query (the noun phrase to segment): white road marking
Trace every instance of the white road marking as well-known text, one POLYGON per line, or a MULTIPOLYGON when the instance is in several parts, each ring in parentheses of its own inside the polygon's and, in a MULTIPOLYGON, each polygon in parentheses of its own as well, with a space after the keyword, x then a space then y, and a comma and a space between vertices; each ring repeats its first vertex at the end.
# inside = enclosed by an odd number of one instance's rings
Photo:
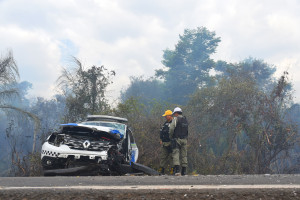
POLYGON ((0 191, 3 190, 17 190, 15 189, 21 190, 32 189, 30 190, 39 189, 67 189, 82 190, 86 189, 101 190, 171 190, 175 189, 184 190, 190 189, 195 190, 201 190, 212 189, 216 190, 225 189, 300 189, 300 185, 296 184, 292 184, 288 185, 140 185, 118 186, 95 186, 97 185, 89 186, 65 186, 33 187, 1 187, 0 185, 0 191))

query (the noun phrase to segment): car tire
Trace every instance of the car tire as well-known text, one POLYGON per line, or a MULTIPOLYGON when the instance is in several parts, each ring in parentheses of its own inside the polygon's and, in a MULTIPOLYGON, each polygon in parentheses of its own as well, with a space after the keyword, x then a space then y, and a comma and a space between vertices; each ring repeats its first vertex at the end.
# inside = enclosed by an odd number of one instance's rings
POLYGON ((134 170, 145 173, 146 174, 152 176, 157 176, 160 174, 157 171, 151 168, 141 164, 137 163, 131 163, 131 166, 134 170))

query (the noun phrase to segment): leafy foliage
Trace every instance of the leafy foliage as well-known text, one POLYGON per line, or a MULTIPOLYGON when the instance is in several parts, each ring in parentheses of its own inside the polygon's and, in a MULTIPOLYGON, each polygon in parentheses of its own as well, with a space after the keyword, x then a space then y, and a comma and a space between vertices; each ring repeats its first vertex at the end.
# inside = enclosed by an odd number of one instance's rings
POLYGON ((224 78, 229 77, 233 75, 237 76, 241 76, 245 78, 246 79, 251 79, 255 81, 258 86, 266 91, 267 90, 271 90, 274 85, 274 80, 273 75, 276 70, 277 69, 273 66, 266 63, 262 60, 256 59, 250 57, 240 62, 235 64, 227 63, 223 61, 219 61, 216 63, 215 70, 218 72, 222 72, 217 75, 217 78, 224 77, 224 78))
POLYGON ((142 77, 131 77, 131 82, 129 86, 126 90, 121 92, 121 102, 124 102, 132 97, 135 98, 139 99, 139 101, 145 105, 150 105, 153 100, 161 101, 165 101, 169 98, 165 95, 165 91, 164 84, 162 81, 152 78, 146 79, 142 77))
MULTIPOLYGON (((238 63, 228 63, 224 61, 214 62, 209 56, 215 52, 220 39, 213 33, 202 27, 192 30, 186 29, 173 50, 164 50, 163 61, 165 69, 156 70, 156 77, 163 78, 164 83, 160 89, 165 95, 164 99, 170 103, 168 109, 172 109, 174 104, 182 107, 190 122, 189 149, 189 169, 199 173, 208 174, 261 173, 277 173, 290 171, 296 165, 282 166, 278 167, 279 163, 293 160, 289 153, 294 151, 297 138, 297 124, 288 118, 288 111, 293 104, 291 86, 286 72, 277 82, 273 75, 276 68, 261 60, 250 57, 238 63), (215 75, 211 75, 211 71, 215 71, 215 75)), ((162 105, 167 104, 159 98, 161 94, 155 90, 159 88, 152 79, 142 80, 137 78, 132 80, 130 87, 123 94, 125 101, 119 105, 118 109, 126 108, 126 116, 130 116, 134 113, 132 120, 143 122, 146 116, 153 117, 148 112, 155 108, 149 105, 149 97, 154 98, 162 105), (142 112, 137 114, 138 109, 131 109, 129 101, 133 105, 142 105, 142 112), (135 98, 133 103, 129 97, 135 98)), ((150 144, 155 145, 152 135, 142 134, 144 140, 139 140, 139 147, 146 149, 149 143, 148 139, 152 138, 150 144)), ((144 164, 149 162, 153 164, 157 163, 156 157, 151 157, 153 161, 145 160, 144 164)), ((153 129, 143 123, 143 128, 152 133, 153 129)), ((136 128, 140 134, 146 131, 136 128)), ((140 123, 133 126, 140 127, 140 123)))
MULTIPOLYGON (((191 157, 195 157, 200 156, 199 160, 209 161, 206 163, 202 161, 202 166, 198 166, 198 171, 205 171, 208 173, 269 173, 275 170, 272 166, 278 158, 281 152, 287 152, 293 146, 297 131, 292 122, 283 120, 285 116, 285 112, 290 103, 288 84, 285 73, 279 80, 272 93, 269 95, 259 88, 253 79, 236 76, 221 80, 217 86, 210 88, 201 89, 194 95, 188 106, 189 112, 193 120, 192 125, 192 129, 198 132, 195 133, 200 138, 202 146, 197 148, 191 148, 192 152, 191 157), (206 156, 213 156, 209 158, 206 156)), ((191 168, 197 168, 195 165, 191 168)))
POLYGON ((0 59, 0 105, 8 104, 9 99, 16 95, 17 95, 18 91, 17 88, 13 87, 13 84, 18 80, 19 76, 19 74, 18 69, 11 52, 9 52, 7 56, 3 58, 0 59))
MULTIPOLYGON (((3 111, 0 115, 1 119, 6 122, 11 121, 8 123, 6 123, 5 138, 9 146, 5 142, 5 147, 9 147, 9 150, 3 151, 12 157, 8 161, 11 165, 11 173, 17 175, 17 173, 12 172, 12 169, 16 168, 21 169, 20 167, 21 159, 23 158, 25 150, 21 147, 28 147, 28 144, 32 145, 31 150, 31 154, 34 154, 36 150, 36 140, 38 132, 40 128, 40 122, 37 116, 28 111, 22 107, 22 101, 25 94, 21 88, 26 89, 31 85, 27 82, 17 83, 19 77, 18 68, 11 52, 9 52, 7 56, 0 59, 0 110, 3 111), (16 126, 15 124, 19 125, 25 122, 25 123, 30 124, 29 119, 35 123, 30 127, 35 127, 31 132, 34 138, 30 141, 19 138, 20 137, 24 137, 24 133, 25 129, 21 126, 16 126), (23 145, 20 145, 20 141, 24 142, 23 145), (28 143, 24 143, 27 141, 28 143)), ((33 167, 30 162, 29 162, 29 168, 33 167)))
POLYGON ((184 34, 179 36, 181 38, 175 46, 175 50, 170 50, 168 49, 164 51, 162 64, 167 68, 165 69, 156 70, 156 76, 164 79, 165 80, 167 95, 171 98, 171 102, 178 104, 185 104, 188 100, 190 95, 199 87, 205 85, 210 84, 210 79, 209 72, 214 66, 214 61, 210 57, 211 54, 215 53, 217 47, 219 42, 220 42, 220 38, 216 37, 215 32, 211 32, 204 27, 200 27, 196 29, 185 29, 184 34))
MULTIPOLYGON (((243 173, 247 174, 264 173, 281 173, 290 171, 296 167, 293 165, 283 167, 278 165, 283 162, 292 161, 296 157, 289 157, 289 152, 294 151, 294 146, 297 140, 297 126, 293 121, 289 120, 287 110, 292 106, 290 85, 286 73, 278 80, 271 91, 264 89, 259 81, 248 75, 237 70, 228 76, 221 76, 215 85, 200 88, 193 95, 187 106, 181 106, 190 124, 189 128, 188 151, 189 169, 195 173, 208 174, 238 174, 243 173)), ((139 162, 158 169, 158 166, 160 149, 158 144, 159 138, 158 130, 164 119, 160 117, 164 110, 174 108, 176 105, 166 104, 160 101, 152 102, 151 110, 146 109, 150 106, 144 104, 137 98, 129 98, 124 103, 120 103, 115 110, 116 115, 128 118, 132 128, 140 150, 139 162)))
POLYGON ((74 58, 76 65, 73 70, 69 70, 64 68, 61 75, 58 79, 58 85, 63 92, 66 97, 66 103, 67 113, 65 117, 65 121, 73 121, 73 122, 84 119, 88 114, 105 113, 110 108, 105 97, 105 92, 107 87, 111 82, 110 77, 115 75, 115 71, 109 71, 103 66, 100 67, 94 66, 86 70, 83 67, 81 63, 78 59, 74 58))
POLYGON ((7 53, 9 54, 3 58, 0 59, 0 82, 1 86, 11 84, 9 83, 16 82, 19 77, 19 75, 18 68, 14 59, 13 56, 12 52, 11 51, 7 53))
POLYGON ((6 113, 10 111, 11 110, 16 111, 24 116, 31 118, 35 122, 35 126, 32 150, 33 153, 35 150, 35 145, 37 133, 39 129, 40 123, 39 125, 39 120, 36 116, 31 113, 20 108, 10 104, 13 97, 17 97, 18 95, 18 90, 16 86, 16 81, 17 81, 19 77, 18 68, 14 60, 13 56, 11 52, 9 52, 7 56, 3 58, 0 59, 0 109, 6 112, 6 113))
POLYGON ((114 110, 114 115, 124 117, 128 119, 129 125, 134 135, 137 145, 139 149, 139 155, 138 162, 154 168, 158 169, 159 165, 159 154, 160 150, 159 137, 159 129, 164 122, 164 117, 162 117, 163 111, 169 109, 170 106, 161 102, 154 100, 148 103, 152 105, 146 105, 141 102, 138 98, 131 97, 123 103, 119 103, 118 106, 114 110), (148 109, 150 106, 151 110, 148 109))
POLYGON ((220 38, 204 27, 194 29, 186 29, 173 50, 165 49, 162 62, 165 67, 156 71, 156 78, 132 77, 130 86, 121 93, 121 101, 115 108, 111 108, 105 97, 106 87, 112 83, 111 79, 116 73, 108 70, 103 66, 99 67, 95 66, 85 69, 79 60, 75 58, 75 67, 70 69, 63 69, 62 73, 58 80, 58 86, 63 93, 50 100, 39 98, 34 102, 30 102, 25 96, 30 86, 28 82, 18 83, 18 69, 11 52, 5 57, 0 59, 0 111, 0 131, 5 133, 0 136, 1 160, 0 167, 1 175, 33 176, 41 174, 40 159, 37 152, 48 133, 53 131, 61 122, 74 122, 82 120, 89 114, 110 114, 127 118, 139 148, 139 162, 146 165, 157 169, 159 165, 160 146, 159 141, 159 130, 165 119, 161 116, 165 110, 180 106, 189 122, 188 153, 188 172, 207 174, 235 174, 274 173, 299 173, 300 131, 299 133, 300 111, 300 106, 292 102, 292 87, 286 71, 277 81, 274 77, 275 66, 268 64, 261 60, 250 57, 238 63, 228 63, 221 60, 216 62, 209 57, 216 51, 220 38), (35 120, 35 126, 30 118, 35 120))

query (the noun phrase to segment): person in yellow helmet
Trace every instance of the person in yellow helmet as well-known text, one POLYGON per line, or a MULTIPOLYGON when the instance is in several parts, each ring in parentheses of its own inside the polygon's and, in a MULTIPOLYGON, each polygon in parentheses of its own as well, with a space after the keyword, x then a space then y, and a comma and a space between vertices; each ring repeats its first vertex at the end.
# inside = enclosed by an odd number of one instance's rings
POLYGON ((160 163, 159 173, 163 175, 165 172, 165 168, 166 168, 172 164, 172 152, 169 135, 169 129, 170 123, 171 123, 173 118, 172 115, 172 111, 170 110, 166 110, 164 114, 161 116, 165 117, 166 121, 165 122, 162 126, 160 130, 160 142, 161 146, 160 163))

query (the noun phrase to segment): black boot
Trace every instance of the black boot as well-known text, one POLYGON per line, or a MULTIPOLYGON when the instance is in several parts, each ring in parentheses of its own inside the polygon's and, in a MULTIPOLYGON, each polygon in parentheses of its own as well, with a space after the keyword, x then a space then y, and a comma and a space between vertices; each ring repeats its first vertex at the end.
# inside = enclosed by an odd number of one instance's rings
POLYGON ((160 167, 158 171, 160 175, 164 175, 164 171, 166 170, 162 167, 160 167))
POLYGON ((180 176, 180 172, 179 165, 175 165, 174 168, 174 175, 176 176, 180 176))
POLYGON ((181 174, 183 176, 185 176, 187 173, 186 167, 182 167, 181 174))

